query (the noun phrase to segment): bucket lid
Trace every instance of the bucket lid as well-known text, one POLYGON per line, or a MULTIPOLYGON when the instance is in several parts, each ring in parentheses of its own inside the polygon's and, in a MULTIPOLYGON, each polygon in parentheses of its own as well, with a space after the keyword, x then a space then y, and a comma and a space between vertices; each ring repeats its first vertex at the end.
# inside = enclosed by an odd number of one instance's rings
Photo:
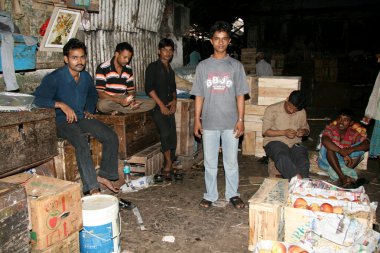
POLYGON ((102 209, 106 209, 116 205, 118 206, 118 200, 116 197, 108 195, 99 194, 97 195, 87 196, 82 198, 82 210, 93 211, 102 209))

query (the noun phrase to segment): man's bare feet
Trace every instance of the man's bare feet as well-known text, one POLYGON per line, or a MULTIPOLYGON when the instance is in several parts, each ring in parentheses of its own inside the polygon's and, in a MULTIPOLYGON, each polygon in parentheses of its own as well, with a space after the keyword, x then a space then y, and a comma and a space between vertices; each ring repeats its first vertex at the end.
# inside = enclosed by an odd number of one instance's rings
POLYGON ((119 189, 113 185, 111 181, 105 178, 98 176, 97 175, 97 180, 98 182, 106 187, 110 190, 115 193, 118 193, 119 191, 119 189))
POLYGON ((93 188, 95 189, 91 189, 89 192, 89 195, 97 195, 101 194, 100 189, 97 188, 93 188))

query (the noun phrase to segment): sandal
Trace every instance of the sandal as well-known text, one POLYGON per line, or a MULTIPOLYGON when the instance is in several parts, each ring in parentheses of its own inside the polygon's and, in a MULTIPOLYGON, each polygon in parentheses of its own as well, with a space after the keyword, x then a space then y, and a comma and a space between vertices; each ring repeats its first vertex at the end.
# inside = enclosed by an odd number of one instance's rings
POLYGON ((240 197, 236 196, 231 198, 230 199, 230 203, 237 209, 243 209, 245 206, 244 202, 242 201, 240 197))
POLYGON ((212 203, 211 201, 204 199, 203 198, 199 204, 200 207, 204 209, 207 209, 211 207, 212 203))

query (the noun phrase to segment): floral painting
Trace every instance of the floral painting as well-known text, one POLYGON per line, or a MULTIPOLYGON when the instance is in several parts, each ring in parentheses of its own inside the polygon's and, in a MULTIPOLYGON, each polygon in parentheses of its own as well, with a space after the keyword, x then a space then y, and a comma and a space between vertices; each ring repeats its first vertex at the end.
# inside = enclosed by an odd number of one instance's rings
POLYGON ((49 23, 48 27, 41 44, 40 49, 42 51, 62 51, 63 47, 69 39, 74 37, 77 31, 81 16, 79 11, 57 8, 55 8, 49 23))

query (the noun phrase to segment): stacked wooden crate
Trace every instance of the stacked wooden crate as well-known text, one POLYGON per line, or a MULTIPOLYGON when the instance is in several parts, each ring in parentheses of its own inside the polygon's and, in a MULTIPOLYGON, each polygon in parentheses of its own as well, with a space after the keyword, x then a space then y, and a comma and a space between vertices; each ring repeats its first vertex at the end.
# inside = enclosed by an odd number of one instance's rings
POLYGON ((241 51, 241 61, 244 67, 246 74, 255 74, 256 72, 256 52, 257 54, 256 48, 242 48, 241 51))
POLYGON ((294 77, 277 76, 271 77, 259 77, 257 82, 254 82, 252 77, 248 75, 247 79, 251 92, 255 89, 251 87, 257 83, 257 87, 258 93, 257 102, 250 100, 254 103, 249 103, 245 105, 245 132, 242 145, 242 155, 254 155, 258 157, 266 156, 263 147, 262 124, 262 120, 266 107, 269 105, 285 100, 293 90, 299 90, 301 83, 301 77, 294 76, 294 77))
POLYGON ((335 82, 337 81, 338 69, 338 64, 337 59, 316 59, 314 60, 315 80, 318 82, 322 81, 335 82))
POLYGON ((249 99, 248 99, 244 102, 247 104, 257 104, 258 100, 258 76, 256 75, 251 74, 247 75, 247 82, 249 89, 249 99))
POLYGON ((271 60, 271 64, 273 71, 274 76, 281 76, 284 68, 285 56, 284 54, 273 54, 271 60))

